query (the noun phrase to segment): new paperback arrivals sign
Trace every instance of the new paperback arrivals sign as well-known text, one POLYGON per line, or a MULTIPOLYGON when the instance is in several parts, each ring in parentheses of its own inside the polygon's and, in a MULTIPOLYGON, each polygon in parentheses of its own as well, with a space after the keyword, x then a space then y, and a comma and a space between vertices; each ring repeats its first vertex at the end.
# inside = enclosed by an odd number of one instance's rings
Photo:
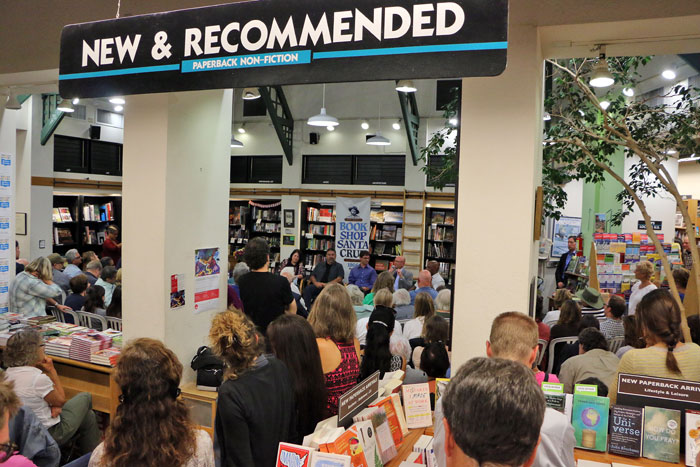
POLYGON ((353 0, 321 1, 258 0, 66 26, 61 37, 59 88, 62 98, 91 97, 235 87, 416 78, 450 78, 499 75, 506 67, 508 0, 463 0, 424 2, 412 0, 353 0))

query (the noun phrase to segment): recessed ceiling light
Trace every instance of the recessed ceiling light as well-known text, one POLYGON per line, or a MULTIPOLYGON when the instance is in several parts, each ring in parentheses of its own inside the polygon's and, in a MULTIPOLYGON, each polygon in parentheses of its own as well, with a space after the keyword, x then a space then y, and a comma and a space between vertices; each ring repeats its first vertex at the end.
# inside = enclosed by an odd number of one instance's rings
POLYGON ((243 127, 239 127, 241 128, 238 128, 238 132, 241 134, 245 134, 246 132, 246 131, 243 127))
POLYGON ((624 88, 622 91, 625 96, 630 97, 634 96, 635 93, 633 88, 624 88))
POLYGON ((121 105, 116 105, 114 108, 115 111, 118 112, 122 111, 123 110, 123 106, 121 105))
POLYGON ((396 90, 400 92, 408 93, 415 92, 418 90, 412 80, 401 80, 397 83, 396 88, 396 90))
POLYGON ((361 128, 364 130, 368 130, 370 126, 368 122, 364 121, 361 124, 361 128))
POLYGON ((672 80, 676 78, 676 72, 670 69, 667 69, 662 72, 662 77, 668 80, 672 80))
POLYGON ((600 105, 603 110, 607 110, 611 103, 609 101, 603 100, 605 101, 600 101, 600 105))
POLYGON ((392 125, 393 129, 396 130, 400 130, 401 128, 400 123, 398 122, 394 122, 392 125))
POLYGON ((75 105, 79 104, 80 99, 79 98, 75 98, 72 100, 72 104, 75 105))
POLYGON ((120 105, 121 105, 125 104, 125 100, 122 98, 118 97, 114 97, 109 99, 109 102, 113 104, 120 105))

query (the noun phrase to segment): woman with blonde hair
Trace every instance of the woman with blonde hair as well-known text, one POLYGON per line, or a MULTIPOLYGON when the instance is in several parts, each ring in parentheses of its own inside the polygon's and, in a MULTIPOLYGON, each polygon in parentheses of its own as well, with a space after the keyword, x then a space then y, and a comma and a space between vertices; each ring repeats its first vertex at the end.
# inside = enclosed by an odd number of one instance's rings
POLYGON ((384 271, 378 275, 370 293, 366 295, 363 304, 366 305, 374 305, 374 296, 378 291, 384 289, 388 289, 393 295, 394 289, 394 285, 395 279, 392 274, 392 273, 388 271, 384 271))
POLYGON ((10 297, 10 312, 22 314, 28 317, 47 315, 45 309, 47 305, 52 305, 62 311, 73 311, 68 307, 59 304, 56 298, 61 297, 61 288, 53 282, 52 267, 50 261, 44 257, 39 257, 27 265, 23 271, 15 276, 10 285, 9 291, 10 297))
POLYGON ((215 316, 208 335, 213 352, 223 359, 225 367, 223 384, 219 387, 215 424, 216 438, 219 446, 222 466, 268 467, 275 464, 277 448, 280 442, 293 442, 296 437, 296 413, 292 380, 286 365, 272 355, 264 355, 264 338, 257 332, 254 324, 243 313, 236 311, 226 311, 215 316))
POLYGON ((419 337, 421 336, 424 326, 425 321, 435 314, 435 308, 433 300, 430 295, 424 292, 422 292, 416 295, 414 306, 414 318, 404 324, 403 329, 403 334, 408 340, 419 337))
POLYGON ((326 387, 328 392, 326 408, 328 417, 338 413, 338 397, 357 384, 360 371, 359 364, 360 345, 355 335, 356 316, 349 295, 343 286, 338 284, 332 284, 325 287, 316 299, 313 305, 308 319, 314 331, 321 358, 326 387))
POLYGON ((637 306, 645 295, 658 288, 650 281, 654 274, 654 267, 652 263, 648 261, 642 261, 637 264, 634 272, 635 278, 639 281, 633 285, 631 291, 628 308, 628 315, 634 315, 636 311, 637 306))
POLYGON ((97 446, 90 459, 89 467, 124 467, 131 466, 158 467, 166 465, 190 467, 214 467, 213 445, 209 436, 205 431, 196 428, 190 417, 188 408, 180 395, 179 388, 183 367, 173 352, 157 339, 139 338, 128 343, 121 353, 115 371, 115 380, 121 390, 120 403, 107 431, 104 442, 97 446))

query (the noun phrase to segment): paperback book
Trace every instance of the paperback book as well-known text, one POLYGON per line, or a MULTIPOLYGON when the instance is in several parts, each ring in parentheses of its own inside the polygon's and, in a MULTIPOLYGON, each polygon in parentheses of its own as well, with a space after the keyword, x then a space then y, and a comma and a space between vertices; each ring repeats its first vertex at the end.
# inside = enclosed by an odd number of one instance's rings
POLYGON ((280 442, 279 445, 278 450, 276 467, 309 467, 311 464, 311 455, 314 449, 289 443, 280 442))
POLYGON ((335 454, 320 452, 314 452, 312 456, 310 467, 351 467, 351 461, 349 456, 345 455, 335 454))
POLYGON ((697 456, 700 451, 700 411, 686 410, 685 413, 686 441, 685 445, 686 453, 686 457, 685 462, 688 467, 696 467, 696 460, 697 456))
POLYGON ((680 425, 681 419, 679 410, 667 409, 647 406, 644 410, 644 424, 643 431, 644 435, 643 446, 643 457, 655 460, 674 463, 678 463, 680 456, 680 433, 681 429, 680 425))
POLYGON ((588 395, 575 394, 573 400, 572 423, 576 441, 576 447, 604 452, 606 451, 607 441, 609 410, 609 399, 605 397, 601 397, 588 395))
POLYGON ((641 457, 644 422, 644 408, 616 405, 611 406, 610 435, 608 450, 611 453, 625 456, 636 457, 641 457))

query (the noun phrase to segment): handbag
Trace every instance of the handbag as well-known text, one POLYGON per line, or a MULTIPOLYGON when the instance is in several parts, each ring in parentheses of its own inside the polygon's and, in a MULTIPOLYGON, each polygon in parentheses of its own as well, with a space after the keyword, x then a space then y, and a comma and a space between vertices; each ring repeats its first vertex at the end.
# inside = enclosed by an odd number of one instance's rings
POLYGON ((197 373, 196 382, 196 388, 200 390, 216 392, 223 381, 223 373, 224 365, 223 360, 214 354, 208 346, 201 346, 197 351, 191 362, 191 368, 197 373))

